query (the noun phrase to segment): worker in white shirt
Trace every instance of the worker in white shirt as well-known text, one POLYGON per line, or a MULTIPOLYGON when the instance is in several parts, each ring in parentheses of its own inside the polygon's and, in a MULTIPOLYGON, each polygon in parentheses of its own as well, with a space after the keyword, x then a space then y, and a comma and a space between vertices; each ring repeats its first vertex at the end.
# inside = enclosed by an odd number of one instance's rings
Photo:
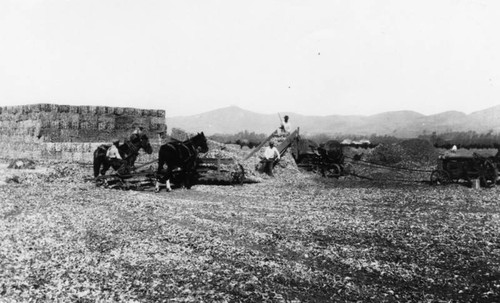
POLYGON ((281 125, 278 130, 278 134, 281 135, 286 135, 290 134, 291 130, 291 124, 289 121, 289 116, 287 115, 286 114, 283 118, 282 122, 281 120, 281 125))
POLYGON ((110 148, 109 147, 106 153, 106 156, 109 162, 114 169, 117 170, 126 164, 126 161, 123 160, 119 152, 119 140, 114 140, 113 143, 110 148))
POLYGON ((274 177, 273 172, 274 163, 280 159, 280 154, 278 150, 274 145, 274 142, 270 141, 269 146, 265 148, 263 161, 264 163, 264 172, 268 174, 269 176, 274 177))

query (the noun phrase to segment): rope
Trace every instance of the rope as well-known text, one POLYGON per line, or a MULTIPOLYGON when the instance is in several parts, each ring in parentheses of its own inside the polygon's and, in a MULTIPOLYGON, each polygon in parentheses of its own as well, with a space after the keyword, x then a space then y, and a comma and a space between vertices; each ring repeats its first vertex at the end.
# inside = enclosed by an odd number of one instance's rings
POLYGON ((372 181, 384 182, 389 181, 393 182, 410 183, 427 183, 430 181, 426 180, 416 180, 398 179, 392 179, 388 178, 380 179, 375 179, 371 177, 364 176, 353 173, 348 173, 348 174, 358 178, 364 179, 372 181))
MULTIPOLYGON (((353 165, 357 164, 368 167, 377 167, 389 169, 399 171, 419 172, 426 173, 430 173, 434 170, 421 169, 417 169, 397 167, 393 166, 380 164, 361 160, 355 160, 349 163, 353 165)), ((348 173, 351 175, 356 177, 373 181, 382 181, 386 182, 388 181, 393 182, 416 183, 427 183, 429 180, 414 180, 391 178, 384 178, 380 180, 365 176, 360 175, 353 173, 348 173)), ((354 158, 346 156, 346 158, 352 159, 354 158)))
MULTIPOLYGON (((386 165, 380 164, 375 163, 361 160, 354 160, 354 161, 350 163, 355 163, 367 166, 375 166, 397 170, 401 170, 419 172, 425 172, 430 173, 434 170, 415 169, 408 168, 404 168, 386 165)), ((350 157, 346 156, 346 158, 352 159, 354 158, 350 157)))

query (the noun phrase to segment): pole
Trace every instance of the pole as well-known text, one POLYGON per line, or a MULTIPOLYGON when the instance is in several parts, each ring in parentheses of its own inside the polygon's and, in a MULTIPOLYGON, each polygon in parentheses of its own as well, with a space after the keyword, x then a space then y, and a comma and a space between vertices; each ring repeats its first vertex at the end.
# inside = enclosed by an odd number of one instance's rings
POLYGON ((279 112, 278 113, 279 118, 280 122, 279 133, 280 134, 284 132, 284 128, 283 121, 279 112))

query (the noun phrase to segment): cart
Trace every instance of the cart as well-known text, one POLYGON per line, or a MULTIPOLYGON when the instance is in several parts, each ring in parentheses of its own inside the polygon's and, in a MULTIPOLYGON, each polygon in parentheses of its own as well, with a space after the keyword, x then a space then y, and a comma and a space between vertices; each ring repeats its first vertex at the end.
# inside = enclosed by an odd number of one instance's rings
POLYGON ((197 179, 197 183, 206 184, 227 184, 231 185, 236 184, 243 184, 245 177, 245 171, 242 165, 232 158, 198 158, 196 166, 197 179))

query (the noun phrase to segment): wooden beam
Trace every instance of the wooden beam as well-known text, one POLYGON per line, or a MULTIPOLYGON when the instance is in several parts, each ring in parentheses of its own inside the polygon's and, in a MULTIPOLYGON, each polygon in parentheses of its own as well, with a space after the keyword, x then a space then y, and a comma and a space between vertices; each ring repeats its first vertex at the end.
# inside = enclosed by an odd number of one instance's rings
POLYGON ((282 155, 286 150, 292 143, 294 139, 298 137, 299 133, 299 128, 298 128, 289 135, 287 137, 277 148, 281 156, 282 155))
MULTIPOLYGON (((298 137, 299 133, 299 128, 298 128, 290 134, 286 138, 277 148, 281 156, 283 154, 285 150, 289 147, 295 138, 298 137)), ((271 139, 275 136, 277 135, 277 130, 276 130, 262 142, 247 155, 243 160, 244 161, 245 161, 255 154, 258 151, 271 139)))
POLYGON ((276 130, 270 135, 262 142, 249 153, 243 160, 244 161, 245 161, 255 154, 258 151, 273 137, 277 134, 277 130, 276 130))

